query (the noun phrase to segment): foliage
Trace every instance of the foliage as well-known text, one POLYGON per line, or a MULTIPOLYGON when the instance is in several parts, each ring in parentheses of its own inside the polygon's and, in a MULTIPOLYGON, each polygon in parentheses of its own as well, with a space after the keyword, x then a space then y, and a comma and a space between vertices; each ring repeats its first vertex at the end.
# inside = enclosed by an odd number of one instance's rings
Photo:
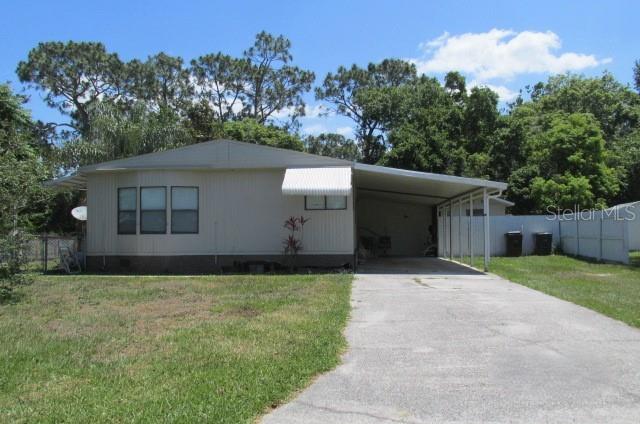
POLYGON ((245 67, 247 71, 243 84, 243 88, 245 103, 243 113, 261 123, 265 123, 275 112, 288 109, 293 117, 304 115, 305 104, 301 95, 310 90, 315 77, 314 73, 289 64, 292 59, 290 51, 291 42, 283 36, 276 37, 263 31, 257 35, 253 45, 242 54, 247 63, 245 67))
POLYGON ((290 133, 285 130, 274 125, 263 125, 253 119, 248 118, 240 121, 231 121, 223 123, 222 132, 219 137, 242 141, 263 145, 299 151, 304 150, 304 145, 298 136, 290 133))
POLYGON ((634 84, 636 89, 640 94, 640 60, 636 60, 634 66, 633 72, 634 78, 634 84))
POLYGON ((221 122, 247 117, 264 124, 276 113, 288 113, 292 120, 304 114, 303 94, 311 89, 315 76, 312 72, 292 65, 291 41, 282 36, 274 36, 264 31, 256 35, 255 43, 243 53, 242 57, 236 58, 220 53, 204 55, 190 62, 191 67, 185 67, 183 58, 160 52, 143 61, 136 59, 126 63, 121 61, 117 54, 108 52, 102 43, 86 42, 51 42, 41 43, 29 52, 27 60, 18 63, 17 72, 21 81, 44 93, 46 102, 71 118, 71 122, 59 124, 67 126, 82 136, 88 136, 92 123, 92 110, 104 102, 124 108, 135 107, 142 103, 155 113, 166 108, 181 117, 197 118, 199 113, 221 122))
POLYGON ((27 251, 30 239, 26 233, 20 229, 16 229, 8 232, 0 234, 0 303, 4 302, 11 299, 15 287, 29 283, 33 280, 24 273, 25 268, 28 263, 27 251))
POLYGON ((290 261, 289 265, 292 270, 295 266, 295 263, 297 255, 303 248, 304 225, 310 220, 302 216, 299 217, 291 216, 284 222, 284 227, 289 231, 283 242, 283 248, 285 257, 290 261))
MULTIPOLYGON (((385 151, 384 124, 380 116, 371 116, 367 111, 374 105, 370 104, 385 99, 378 96, 366 96, 363 91, 374 88, 390 88, 402 86, 416 79, 416 69, 414 65, 402 60, 392 59, 386 59, 379 63, 370 63, 365 69, 354 64, 349 68, 340 66, 335 73, 328 73, 323 82, 322 86, 316 88, 316 99, 329 102, 337 113, 345 116, 355 121, 357 138, 364 163, 375 163, 381 158, 385 151)), ((383 108, 377 107, 378 112, 383 108)))
POLYGON ((121 108, 114 104, 107 102, 102 102, 90 109, 89 114, 92 124, 90 131, 85 136, 76 138, 65 143, 56 151, 59 162, 67 169, 73 169, 80 166, 178 147, 193 143, 192 134, 185 128, 176 112, 169 108, 161 107, 158 111, 150 110, 145 103, 136 103, 128 108, 121 108))
POLYGON ((33 141, 32 123, 29 114, 21 107, 21 99, 13 94, 7 85, 0 85, 0 229, 0 233, 4 234, 29 225, 31 215, 26 213, 46 200, 47 194, 41 183, 48 177, 47 170, 38 157, 36 149, 32 147, 33 141))
POLYGON ((611 162, 616 166, 620 173, 621 189, 620 193, 613 202, 617 204, 640 200, 640 127, 633 132, 623 137, 613 140, 610 154, 611 162))
POLYGON ((582 113, 564 114, 556 113, 551 118, 548 128, 532 140, 529 147, 530 160, 538 165, 539 175, 531 181, 531 194, 540 210, 547 207, 573 208, 577 206, 583 208, 604 207, 607 199, 617 194, 619 184, 613 171, 606 166, 604 140, 599 127, 592 115, 582 113))
POLYGON ((415 170, 451 174, 464 174, 467 154, 463 137, 464 105, 457 103, 461 97, 455 92, 446 89, 434 78, 422 77, 411 84, 399 87, 376 89, 378 93, 385 93, 394 98, 392 108, 395 112, 384 116, 374 110, 368 112, 383 120, 389 132, 388 141, 390 148, 380 161, 385 165, 415 170))
POLYGON ((543 114, 556 112, 573 113, 591 113, 598 123, 607 142, 611 141, 616 137, 624 136, 640 125, 640 97, 627 86, 620 83, 609 73, 605 72, 601 77, 589 78, 572 74, 564 74, 551 76, 546 83, 538 83, 531 94, 532 105, 537 112, 543 114))
POLYGON ((205 112, 208 107, 214 121, 223 122, 235 118, 242 109, 242 103, 245 97, 244 93, 246 77, 249 65, 246 60, 238 59, 221 53, 205 55, 191 61, 190 71, 197 87, 195 94, 205 112))
POLYGON ((41 43, 29 52, 27 60, 18 64, 17 73, 21 81, 46 94, 44 98, 48 105, 55 108, 64 114, 72 116, 73 121, 71 126, 82 133, 88 132, 89 126, 88 107, 103 98, 116 99, 122 94, 124 65, 115 53, 108 53, 103 43, 70 41, 66 43, 58 42, 47 42, 41 43))
POLYGON ((41 184, 47 176, 47 171, 37 156, 36 149, 32 146, 34 139, 33 126, 29 115, 22 107, 20 98, 12 93, 7 85, 0 85, 0 297, 6 298, 10 293, 13 286, 24 281, 22 274, 24 259, 23 251, 25 242, 24 229, 30 227, 35 209, 44 204, 47 194, 41 184))
POLYGON ((309 135, 304 139, 305 151, 308 153, 353 161, 358 161, 360 158, 358 147, 354 141, 345 137, 341 134, 329 133, 323 133, 316 136, 309 135))
POLYGON ((138 105, 141 101, 154 110, 164 110, 168 109, 176 113, 181 113, 192 100, 193 94, 193 87, 189 79, 189 71, 183 67, 183 59, 161 52, 148 58, 145 63, 135 59, 126 64, 126 83, 128 100, 133 99, 138 105))

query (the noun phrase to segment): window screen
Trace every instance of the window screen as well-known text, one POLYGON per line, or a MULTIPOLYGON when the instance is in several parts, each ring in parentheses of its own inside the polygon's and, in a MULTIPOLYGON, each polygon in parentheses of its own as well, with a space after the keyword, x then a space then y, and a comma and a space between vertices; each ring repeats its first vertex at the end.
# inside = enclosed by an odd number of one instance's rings
POLYGON ((171 192, 171 203, 172 207, 171 220, 171 232, 178 234, 194 234, 198 233, 199 221, 198 213, 199 205, 198 193, 199 191, 197 187, 172 187, 171 192))
POLYGON ((326 196, 326 209, 336 210, 345 209, 346 209, 346 196, 326 196))
POLYGON ((305 210, 341 210, 347 208, 347 200, 346 196, 305 196, 305 210))
POLYGON ((141 187, 140 192, 141 211, 140 214, 141 225, 140 232, 143 234, 162 234, 166 233, 166 187, 141 187))
POLYGON ((118 234, 136 234, 137 202, 137 189, 134 187, 130 188, 118 188, 118 234))
POLYGON ((310 210, 320 210, 325 209, 325 197, 323 196, 305 196, 305 209, 310 210))

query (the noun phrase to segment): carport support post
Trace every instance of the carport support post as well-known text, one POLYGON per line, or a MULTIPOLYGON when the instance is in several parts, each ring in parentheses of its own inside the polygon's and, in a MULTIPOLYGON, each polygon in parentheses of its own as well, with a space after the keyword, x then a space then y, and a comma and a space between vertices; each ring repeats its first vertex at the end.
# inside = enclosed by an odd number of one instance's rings
POLYGON ((484 271, 487 272, 488 271, 490 256, 490 232, 489 224, 490 226, 489 215, 489 199, 487 194, 487 190, 485 187, 483 190, 483 218, 484 240, 484 271))
POLYGON ((460 262, 463 262, 462 238, 462 197, 461 197, 458 202, 458 242, 459 252, 460 262))
POLYGON ((470 265, 473 266, 473 230, 472 226, 473 220, 473 194, 470 194, 469 197, 469 233, 468 237, 469 241, 469 249, 470 261, 470 265))
POLYGON ((449 259, 453 261, 453 243, 452 228, 453 208, 453 201, 450 201, 449 204, 449 259))

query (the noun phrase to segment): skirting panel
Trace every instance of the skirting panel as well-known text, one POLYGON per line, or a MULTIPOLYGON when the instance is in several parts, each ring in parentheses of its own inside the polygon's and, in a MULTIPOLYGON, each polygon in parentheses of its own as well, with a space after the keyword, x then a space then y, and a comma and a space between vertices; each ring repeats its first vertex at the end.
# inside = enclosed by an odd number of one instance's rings
MULTIPOLYGON (((222 271, 236 271, 251 270, 251 266, 264 266, 265 271, 273 267, 280 267, 284 268, 288 266, 290 259, 281 255, 197 255, 175 256, 151 256, 112 255, 108 256, 87 256, 87 271, 92 272, 124 273, 167 274, 199 274, 218 273, 222 271)), ((295 260, 295 267, 323 267, 327 268, 344 267, 354 267, 354 256, 346 254, 328 255, 300 255, 295 260)))

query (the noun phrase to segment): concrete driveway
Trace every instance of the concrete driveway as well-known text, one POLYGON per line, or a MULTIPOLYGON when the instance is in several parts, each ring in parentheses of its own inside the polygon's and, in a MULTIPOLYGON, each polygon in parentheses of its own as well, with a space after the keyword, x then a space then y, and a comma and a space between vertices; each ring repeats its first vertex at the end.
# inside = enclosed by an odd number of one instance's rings
POLYGON ((296 398, 265 417, 263 423, 429 423, 440 422, 623 423, 640 422, 640 331, 592 311, 490 275, 485 275, 439 259, 417 258, 368 263, 355 278, 352 296, 353 312, 346 331, 349 347, 339 368, 320 377, 296 398))

